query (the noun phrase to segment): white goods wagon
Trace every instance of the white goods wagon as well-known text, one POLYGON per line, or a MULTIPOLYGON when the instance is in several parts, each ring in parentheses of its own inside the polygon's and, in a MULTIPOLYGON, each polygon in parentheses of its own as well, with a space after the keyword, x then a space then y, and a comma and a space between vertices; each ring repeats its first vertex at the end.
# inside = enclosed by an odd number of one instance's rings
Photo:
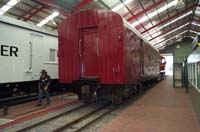
POLYGON ((40 75, 40 70, 45 69, 51 77, 53 81, 57 81, 58 77, 58 68, 57 49, 58 47, 57 32, 52 30, 52 31, 39 28, 39 27, 17 20, 4 16, 0 16, 0 74, 0 97, 11 96, 14 94, 18 93, 22 94, 26 93, 30 93, 37 90, 36 86, 40 75))

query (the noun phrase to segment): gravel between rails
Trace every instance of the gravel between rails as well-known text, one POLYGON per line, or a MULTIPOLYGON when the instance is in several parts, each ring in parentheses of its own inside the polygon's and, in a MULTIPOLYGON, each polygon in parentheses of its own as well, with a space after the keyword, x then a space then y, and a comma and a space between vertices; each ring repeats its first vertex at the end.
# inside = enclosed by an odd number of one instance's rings
POLYGON ((109 108, 105 108, 99 111, 93 115, 84 120, 83 120, 76 124, 70 127, 69 129, 65 130, 65 132, 79 132, 88 126, 90 126, 94 122, 99 119, 108 114, 115 109, 111 107, 109 108))
MULTIPOLYGON (((81 103, 78 103, 78 104, 73 105, 65 107, 65 108, 59 110, 53 111, 55 112, 51 112, 47 114, 46 114, 43 116, 42 116, 35 118, 31 119, 33 120, 28 120, 28 121, 17 124, 6 128, 0 131, 3 132, 15 132, 24 128, 24 127, 32 125, 40 121, 42 121, 55 116, 65 112, 81 106, 85 104, 81 103)), ((48 131, 46 130, 44 131, 42 132, 44 132, 48 131)))
POLYGON ((95 107, 97 106, 92 107, 94 106, 89 106, 75 111, 74 112, 63 116, 59 118, 46 123, 31 130, 28 132, 43 132, 48 131, 50 132, 61 126, 65 126, 64 125, 71 122, 76 119, 81 117, 81 116, 86 114, 98 108, 95 107))

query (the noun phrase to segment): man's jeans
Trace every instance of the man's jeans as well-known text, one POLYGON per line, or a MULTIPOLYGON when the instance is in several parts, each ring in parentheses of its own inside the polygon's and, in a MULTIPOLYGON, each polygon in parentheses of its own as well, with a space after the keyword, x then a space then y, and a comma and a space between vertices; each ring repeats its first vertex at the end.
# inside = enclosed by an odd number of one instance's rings
POLYGON ((44 93, 47 101, 47 104, 50 104, 50 99, 49 90, 40 89, 39 91, 38 102, 40 104, 42 104, 42 100, 44 93))

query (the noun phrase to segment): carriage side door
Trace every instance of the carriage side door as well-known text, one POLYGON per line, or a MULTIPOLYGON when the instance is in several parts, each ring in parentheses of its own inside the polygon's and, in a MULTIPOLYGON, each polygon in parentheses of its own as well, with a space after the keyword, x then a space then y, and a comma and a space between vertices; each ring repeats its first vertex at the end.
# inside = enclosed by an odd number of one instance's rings
POLYGON ((94 77, 98 77, 98 61, 99 51, 98 47, 99 47, 98 43, 97 28, 95 27, 91 27, 93 28, 87 28, 81 29, 81 33, 79 41, 79 46, 80 62, 81 66, 80 64, 81 77, 83 78, 87 78, 87 77, 91 78, 94 77))

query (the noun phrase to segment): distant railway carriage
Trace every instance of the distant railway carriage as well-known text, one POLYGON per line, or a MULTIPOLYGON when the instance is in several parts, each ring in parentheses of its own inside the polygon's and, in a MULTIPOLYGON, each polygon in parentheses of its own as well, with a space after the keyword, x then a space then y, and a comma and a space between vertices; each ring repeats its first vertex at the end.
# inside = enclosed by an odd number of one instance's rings
POLYGON ((97 93, 98 96, 103 95, 112 95, 113 102, 116 102, 127 96, 130 91, 134 91, 138 88, 153 80, 156 80, 159 76, 159 52, 151 46, 143 37, 138 35, 137 31, 133 29, 117 14, 111 11, 103 10, 87 10, 85 11, 81 11, 74 13, 60 24, 59 29, 59 78, 62 83, 74 84, 75 86, 74 90, 78 93, 79 97, 85 100, 90 100, 97 93))
POLYGON ((49 31, 39 28, 33 25, 0 15, 0 59, 1 63, 0 70, 1 75, 0 76, 0 97, 8 97, 14 94, 24 94, 28 93, 29 94, 37 90, 37 81, 39 78, 41 69, 46 69, 52 78, 52 82, 57 80, 58 78, 57 52, 58 43, 57 36, 57 32, 49 31))
POLYGON ((164 79, 165 75, 165 71, 166 61, 165 57, 161 56, 160 57, 160 78, 163 79, 164 79))

